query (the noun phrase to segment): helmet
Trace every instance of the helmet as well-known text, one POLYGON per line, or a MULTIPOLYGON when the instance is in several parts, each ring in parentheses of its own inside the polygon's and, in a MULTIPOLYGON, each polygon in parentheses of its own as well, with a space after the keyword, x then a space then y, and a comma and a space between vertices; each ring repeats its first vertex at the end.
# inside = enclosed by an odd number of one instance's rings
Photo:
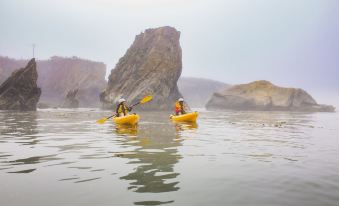
POLYGON ((183 98, 179 98, 178 100, 179 102, 183 102, 185 100, 183 98))
POLYGON ((121 103, 127 101, 123 98, 120 98, 118 102, 121 103))

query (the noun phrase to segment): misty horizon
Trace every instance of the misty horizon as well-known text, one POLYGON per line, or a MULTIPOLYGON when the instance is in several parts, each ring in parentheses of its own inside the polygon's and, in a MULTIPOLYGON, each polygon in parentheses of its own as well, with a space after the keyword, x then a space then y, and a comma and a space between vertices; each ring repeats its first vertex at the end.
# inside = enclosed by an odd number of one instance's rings
POLYGON ((32 58, 32 43, 36 44, 35 51, 35 56, 38 60, 48 59, 52 56, 77 57, 105 63, 107 67, 106 78, 119 60, 133 42, 136 35, 149 28, 154 28, 167 25, 174 27, 181 32, 180 42, 183 52, 183 67, 182 76, 212 79, 230 84, 240 84, 260 80, 267 80, 279 86, 301 88, 309 92, 319 103, 334 104, 339 101, 334 96, 339 90, 339 82, 335 79, 339 74, 338 68, 339 62, 339 42, 337 37, 339 33, 339 15, 336 11, 339 6, 338 1, 309 1, 305 0, 296 2, 286 1, 223 1, 214 0, 207 3, 203 1, 164 1, 142 0, 137 2, 133 0, 121 1, 111 1, 105 0, 93 1, 89 0, 83 1, 77 0, 56 2, 52 1, 31 0, 23 2, 5 0, 0 3, 1 16, 0 23, 4 33, 0 39, 0 54, 12 58, 32 58))
MULTIPOLYGON (((318 103, 323 104, 330 104, 336 107, 337 109, 339 106, 339 98, 333 95, 335 94, 331 92, 331 91, 327 93, 321 92, 321 91, 317 93, 318 92, 310 91, 314 93, 310 93, 315 99, 318 103)), ((39 63, 39 61, 43 61, 50 60, 55 57, 61 58, 72 59, 77 58, 75 59, 80 59, 92 62, 103 63, 106 65, 104 62, 101 62, 89 59, 85 59, 80 57, 75 56, 69 57, 55 55, 47 59, 39 59, 35 58, 39 63)), ((182 76, 179 78, 194 78, 206 80, 210 80, 218 82, 227 84, 231 86, 233 85, 246 84, 251 82, 241 82, 234 84, 230 84, 230 83, 204 77, 186 76, 182 76)), ((1 58, 1 56, 7 58, 15 60, 24 61, 27 63, 30 59, 26 59, 20 58, 22 59, 16 59, 6 56, 4 56, 0 55, 1 58)), ((106 69, 106 73, 105 80, 108 81, 108 77, 111 71, 107 67, 106 69)), ((292 86, 286 86, 284 87, 295 88, 292 86)), ((258 80, 252 80, 255 81, 260 81, 260 79, 258 80)), ((278 86, 282 86, 280 85, 275 85, 278 86)), ((275 84, 274 82, 271 83, 275 84)), ((304 88, 299 88, 302 89, 304 88)))

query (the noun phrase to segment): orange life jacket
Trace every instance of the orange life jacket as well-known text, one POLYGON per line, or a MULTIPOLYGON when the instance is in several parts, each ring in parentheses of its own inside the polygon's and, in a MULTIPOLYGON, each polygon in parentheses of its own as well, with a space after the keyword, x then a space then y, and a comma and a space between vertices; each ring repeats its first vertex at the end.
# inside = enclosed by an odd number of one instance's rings
POLYGON ((181 112, 183 109, 179 101, 178 100, 175 104, 175 112, 181 112))

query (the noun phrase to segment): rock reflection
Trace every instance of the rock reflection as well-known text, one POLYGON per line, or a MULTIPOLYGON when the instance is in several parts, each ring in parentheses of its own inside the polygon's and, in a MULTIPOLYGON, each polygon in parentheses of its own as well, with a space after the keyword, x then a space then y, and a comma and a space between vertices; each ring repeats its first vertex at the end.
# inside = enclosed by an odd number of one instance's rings
POLYGON ((9 111, 5 111, 0 113, 0 136, 6 138, 6 136, 11 136, 15 135, 18 139, 18 143, 20 143, 24 145, 35 145, 39 143, 39 140, 37 135, 38 133, 37 112, 23 112, 9 111))
POLYGON ((120 154, 119 157, 131 159, 128 164, 137 164, 136 168, 130 173, 124 176, 119 179, 131 181, 128 189, 140 193, 159 193, 179 190, 178 183, 176 178, 180 173, 175 172, 173 167, 181 157, 178 153, 177 147, 181 145, 180 143, 173 141, 176 133, 170 125, 150 126, 139 131, 137 138, 132 138, 126 141, 123 141, 123 145, 137 148, 132 153, 120 154))
POLYGON ((0 123, 1 130, 0 131, 0 135, 11 135, 15 134, 17 136, 22 136, 33 135, 38 133, 37 128, 37 113, 35 112, 20 112, 10 111, 0 112, 1 125, 0 123))

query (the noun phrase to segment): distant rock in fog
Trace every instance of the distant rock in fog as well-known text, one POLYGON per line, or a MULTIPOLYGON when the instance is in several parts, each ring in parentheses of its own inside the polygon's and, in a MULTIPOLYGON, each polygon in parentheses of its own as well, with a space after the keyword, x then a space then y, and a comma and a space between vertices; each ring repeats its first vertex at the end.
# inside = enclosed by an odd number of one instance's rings
POLYGON ((236 110, 247 110, 290 111, 299 111, 322 112, 334 112, 335 110, 334 106, 316 104, 318 103, 305 91, 301 89, 278 87, 267 81, 257 81, 247 84, 236 85, 222 91, 214 93, 214 94, 205 107, 210 110, 221 110, 225 109, 236 110))
POLYGON ((33 57, 28 63, 26 67, 14 71, 11 75, 5 82, 1 84, 0 89, 0 110, 13 110, 28 111, 32 111, 36 110, 36 107, 40 97, 41 91, 39 87, 38 89, 37 82, 38 76, 35 59, 33 57))
POLYGON ((64 102, 61 107, 64 108, 78 108, 79 106, 79 102, 77 98, 78 89, 74 89, 76 90, 70 90, 67 94, 65 98, 64 102))
POLYGON ((175 100, 181 96, 178 90, 177 81, 181 74, 182 66, 182 53, 179 41, 180 33, 175 28, 169 27, 159 27, 161 28, 148 29, 143 33, 137 35, 133 43, 124 56, 119 61, 115 68, 111 72, 106 90, 100 96, 105 108, 111 108, 115 105, 119 98, 124 97, 129 103, 135 103, 145 95, 152 94, 154 99, 140 108, 154 110, 167 110, 172 109, 175 100))
POLYGON ((205 107, 206 104, 213 94, 213 93, 226 88, 230 86, 231 85, 225 84, 225 83, 213 80, 201 78, 185 77, 180 77, 178 81, 178 87, 180 92, 191 107, 205 107))
MULTIPOLYGON (((105 64, 78 58, 77 57, 67 58, 54 56, 48 60, 43 60, 37 61, 37 68, 39 76, 38 81, 38 85, 42 90, 40 102, 44 105, 54 106, 58 106, 63 103, 65 97, 70 90, 79 89, 77 96, 80 107, 96 107, 100 106, 99 94, 104 90, 106 83, 105 76, 106 72, 106 68, 105 64)), ((3 79, 8 77, 15 68, 19 68, 27 62, 27 60, 17 60, 4 57, 0 57, 0 84, 3 79)))
POLYGON ((53 57, 49 60, 41 61, 38 62, 38 71, 41 78, 38 79, 38 84, 41 85, 42 91, 42 95, 41 102, 46 102, 50 104, 54 103, 59 105, 63 102, 65 97, 70 90, 78 89, 77 98, 79 101, 79 107, 96 107, 100 106, 99 94, 104 90, 106 83, 105 77, 106 71, 106 67, 104 63, 81 59, 76 57, 71 58, 53 57))

